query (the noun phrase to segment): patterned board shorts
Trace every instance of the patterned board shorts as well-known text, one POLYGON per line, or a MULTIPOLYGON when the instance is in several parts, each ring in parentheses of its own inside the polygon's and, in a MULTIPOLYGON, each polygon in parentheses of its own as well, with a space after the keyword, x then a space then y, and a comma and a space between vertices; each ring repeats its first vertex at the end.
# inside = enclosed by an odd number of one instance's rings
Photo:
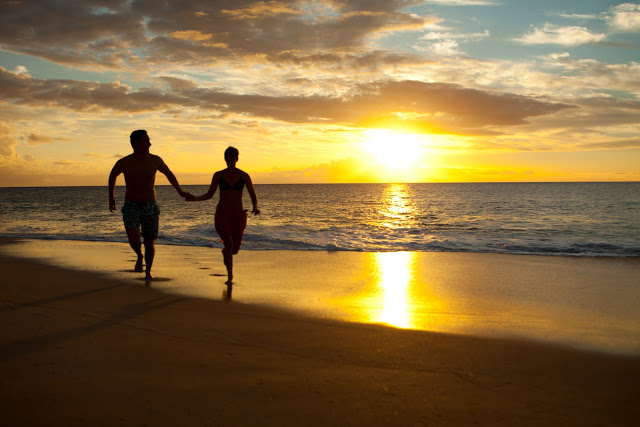
POLYGON ((159 217, 160 211, 155 201, 147 202, 136 202, 125 200, 124 204, 121 210, 123 215, 123 220, 125 229, 138 229, 141 227, 142 231, 141 234, 144 238, 157 239, 159 227, 159 217))

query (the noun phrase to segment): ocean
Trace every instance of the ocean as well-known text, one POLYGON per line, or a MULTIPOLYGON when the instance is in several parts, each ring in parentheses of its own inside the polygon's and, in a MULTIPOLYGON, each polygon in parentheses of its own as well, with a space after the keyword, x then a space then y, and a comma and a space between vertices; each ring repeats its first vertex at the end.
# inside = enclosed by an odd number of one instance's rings
MULTIPOLYGON (((610 183, 431 183, 407 184, 255 184, 261 215, 250 214, 242 248, 248 250, 358 251, 369 252, 422 251, 554 255, 589 257, 640 257, 640 182, 610 183)), ((120 211, 112 214, 108 208, 108 193, 106 187, 74 187, 0 188, 0 236, 18 238, 126 242, 120 211)), ((185 202, 171 186, 157 186, 157 197, 161 212, 159 244, 222 247, 214 228, 214 213, 217 196, 206 202, 185 202)), ((182 187, 196 196, 207 191, 208 185, 182 187)), ((115 191, 118 209, 122 206, 125 188, 118 186, 115 191)), ((245 207, 250 208, 251 204, 245 191, 245 207)))

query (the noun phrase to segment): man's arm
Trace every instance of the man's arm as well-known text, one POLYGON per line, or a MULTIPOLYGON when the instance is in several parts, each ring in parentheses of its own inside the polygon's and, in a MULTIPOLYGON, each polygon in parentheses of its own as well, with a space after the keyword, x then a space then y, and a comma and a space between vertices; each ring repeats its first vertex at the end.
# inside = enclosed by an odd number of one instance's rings
POLYGON ((109 202, 109 208, 112 213, 116 210, 115 194, 115 190, 116 178, 123 172, 122 169, 121 162, 119 159, 116 163, 112 169, 108 180, 109 202))
POLYGON ((166 176, 168 180, 177 191, 180 195, 182 197, 186 197, 186 193, 182 190, 175 175, 171 172, 167 165, 162 161, 162 162, 158 169, 161 172, 166 176))

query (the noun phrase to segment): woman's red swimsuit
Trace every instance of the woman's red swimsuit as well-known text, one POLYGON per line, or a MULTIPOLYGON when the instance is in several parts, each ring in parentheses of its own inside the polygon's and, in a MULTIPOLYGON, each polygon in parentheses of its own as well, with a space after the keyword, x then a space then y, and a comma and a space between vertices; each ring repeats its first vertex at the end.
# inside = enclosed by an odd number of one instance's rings
MULTIPOLYGON (((233 254, 237 254, 240 248, 244 231, 246 227, 248 211, 244 209, 240 204, 240 209, 220 203, 217 206, 214 219, 215 229, 223 241, 225 236, 230 236, 232 241, 232 250, 233 254)), ((237 191, 243 191, 245 183, 241 176, 232 186, 225 180, 224 175, 220 178, 219 185, 220 192, 232 190, 237 191)))

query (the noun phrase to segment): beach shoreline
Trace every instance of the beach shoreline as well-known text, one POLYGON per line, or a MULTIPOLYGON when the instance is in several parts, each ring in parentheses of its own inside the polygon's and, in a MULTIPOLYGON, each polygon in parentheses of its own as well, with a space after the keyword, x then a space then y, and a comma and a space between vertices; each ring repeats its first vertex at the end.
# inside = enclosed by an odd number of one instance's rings
POLYGON ((451 252, 402 252, 242 251, 235 257, 235 278, 233 287, 225 286, 226 272, 219 249, 193 246, 158 245, 153 270, 156 280, 145 284, 142 275, 133 272, 134 255, 127 243, 26 239, 6 241, 13 242, 9 251, 0 246, 0 253, 48 262, 52 265, 98 273, 139 286, 147 285, 167 294, 262 306, 291 311, 302 316, 358 323, 377 324, 400 328, 486 337, 527 339, 582 349, 621 354, 640 355, 640 314, 637 309, 640 290, 635 284, 640 271, 640 258, 596 258, 451 252))
POLYGON ((526 340, 476 337, 405 329, 313 317, 258 304, 209 299, 162 292, 139 281, 119 279, 97 271, 86 271, 1 253, 0 260, 4 278, 0 287, 2 338, 0 360, 2 414, 8 425, 174 425, 181 422, 196 425, 515 425, 632 425, 637 419, 635 392, 640 374, 640 357, 584 351, 526 340))

